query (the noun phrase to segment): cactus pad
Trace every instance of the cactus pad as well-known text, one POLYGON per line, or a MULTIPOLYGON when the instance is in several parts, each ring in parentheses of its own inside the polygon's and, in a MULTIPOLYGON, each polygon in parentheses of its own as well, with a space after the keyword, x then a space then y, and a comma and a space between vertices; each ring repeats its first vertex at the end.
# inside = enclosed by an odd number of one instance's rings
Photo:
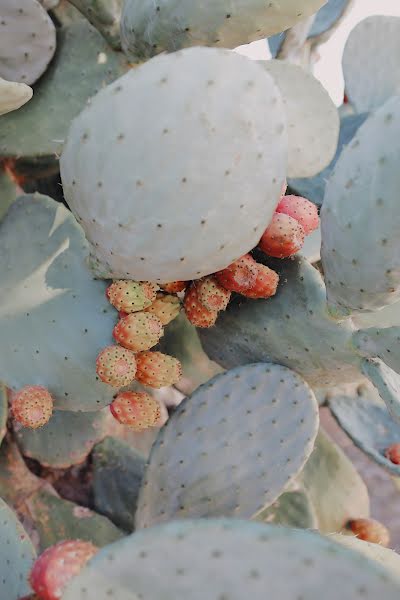
POLYGON ((285 175, 286 151, 286 129, 282 103, 276 85, 260 65, 238 54, 222 49, 192 48, 170 55, 162 55, 134 69, 100 92, 73 123, 61 159, 61 172, 66 200, 84 229, 93 249, 95 270, 98 276, 159 282, 196 279, 225 267, 257 244, 276 207, 285 175), (132 112, 132 97, 143 108, 132 112), (164 165, 157 173, 154 178, 154 165, 164 165), (185 210, 190 204, 190 220, 185 210), (226 99, 236 97, 234 104, 226 99))
POLYGON ((206 589, 208 598, 234 600, 276 598, 283 600, 296 600, 300 598, 335 600, 339 597, 348 600, 359 600, 365 592, 365 597, 398 600, 400 588, 399 579, 388 572, 380 565, 313 532, 294 530, 264 524, 230 520, 207 520, 202 522, 194 521, 176 522, 134 534, 100 551, 70 584, 64 593, 63 600, 107 600, 111 596, 123 600, 132 600, 142 597, 148 600, 175 600, 183 598, 187 600, 202 600, 206 589))
POLYGON ((299 490, 285 492, 270 506, 257 515, 257 521, 289 527, 305 529, 316 529, 318 525, 317 517, 313 506, 309 497, 305 491, 299 490))
POLYGON ((361 329, 353 334, 353 342, 358 351, 364 356, 369 357, 378 357, 393 370, 400 374, 400 326, 394 327, 361 329))
POLYGON ((9 81, 0 78, 0 116, 18 109, 31 99, 34 91, 26 84, 9 81))
POLYGON ((80 227, 66 208, 47 197, 36 195, 26 195, 15 201, 0 225, 0 254, 2 258, 0 270, 2 281, 0 293, 0 376, 9 387, 16 390, 27 385, 41 385, 47 388, 55 400, 55 408, 69 410, 98 410, 111 402, 115 389, 96 379, 96 357, 99 351, 112 341, 111 334, 116 317, 105 296, 104 282, 94 280, 86 264, 87 244, 80 227))
POLYGON ((153 446, 141 489, 136 516, 136 527, 141 528, 170 519, 221 516, 250 517, 275 501, 285 487, 298 473, 311 452, 319 421, 317 404, 313 393, 299 376, 282 366, 258 363, 235 369, 217 376, 196 390, 191 397, 181 403, 159 434, 153 446))

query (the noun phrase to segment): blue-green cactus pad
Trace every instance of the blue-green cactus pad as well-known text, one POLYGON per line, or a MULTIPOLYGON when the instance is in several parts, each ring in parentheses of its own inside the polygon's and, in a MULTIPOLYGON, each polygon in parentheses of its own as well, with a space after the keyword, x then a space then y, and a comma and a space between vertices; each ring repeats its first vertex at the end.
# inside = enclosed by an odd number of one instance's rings
POLYGON ((316 529, 318 526, 318 520, 314 508, 310 499, 306 492, 301 490, 285 492, 270 506, 259 514, 256 519, 257 521, 289 527, 304 529, 316 529))
POLYGON ((254 600, 321 600, 359 600, 363 597, 367 599, 399 600, 400 584, 397 578, 380 565, 313 532, 291 529, 258 523, 232 520, 197 521, 175 522, 134 534, 101 550, 71 582, 64 593, 63 600, 107 600, 111 597, 120 600, 136 600, 140 598, 149 600, 241 600, 248 598, 254 600))
POLYGON ((399 443, 400 437, 400 425, 392 420, 383 402, 373 386, 359 386, 357 393, 350 395, 341 394, 330 397, 329 402, 329 408, 340 425, 358 447, 377 463, 395 476, 400 476, 400 466, 393 463, 385 457, 385 450, 394 443, 399 443))
POLYGON ((0 117, 0 156, 24 158, 60 154, 71 122, 82 110, 90 98, 102 88, 124 73, 129 67, 126 59, 122 53, 113 51, 98 32, 85 21, 58 30, 56 53, 51 64, 36 86, 32 100, 19 110, 0 117))
POLYGON ((24 455, 37 460, 44 466, 49 466, 55 468, 67 468, 73 465, 83 462, 95 444, 105 436, 105 415, 102 411, 92 412, 81 412, 55 411, 49 422, 44 426, 35 430, 15 426, 15 433, 17 442, 24 455))
POLYGON ((400 326, 392 326, 394 327, 361 329, 353 334, 353 338, 354 344, 358 351, 364 356, 373 358, 378 357, 393 370, 400 374, 400 326))
POLYGON ((210 358, 226 368, 230 368, 256 361, 268 361, 284 365, 296 371, 313 386, 332 385, 346 381, 352 381, 359 377, 358 372, 360 361, 351 346, 352 325, 348 322, 338 323, 331 319, 327 311, 325 289, 320 273, 304 258, 296 257, 292 260, 282 261, 268 261, 257 255, 257 259, 266 263, 279 273, 280 281, 276 295, 266 300, 254 300, 241 297, 232 299, 226 311, 220 313, 215 327, 198 331, 204 348, 210 358))
POLYGON ((106 516, 117 525, 128 532, 134 531, 134 518, 138 496, 145 465, 145 458, 141 454, 124 442, 112 437, 108 437, 95 446, 93 453, 93 497, 95 509, 106 516))
POLYGON ((287 485, 299 472, 312 450, 319 423, 318 406, 313 393, 308 386, 297 374, 282 366, 260 363, 237 368, 217 376, 199 388, 187 399, 180 404, 159 434, 153 447, 143 481, 135 520, 137 528, 147 527, 155 523, 178 518, 229 516, 249 518, 275 501, 287 485))
POLYGON ((116 389, 99 381, 96 372, 96 358, 101 349, 112 343, 112 330, 115 323, 115 312, 105 296, 106 283, 94 279, 86 264, 87 244, 82 231, 70 212, 61 204, 41 195, 25 195, 14 202, 7 215, 0 224, 0 378, 14 391, 26 385, 41 385, 47 388, 54 398, 56 409, 97 411, 111 402, 116 389))
POLYGON ((341 123, 338 144, 335 156, 330 164, 316 176, 309 178, 288 178, 288 184, 291 191, 296 194, 306 198, 318 205, 322 205, 327 181, 333 171, 335 166, 344 147, 350 143, 358 129, 364 122, 368 116, 368 112, 363 114, 351 115, 346 116, 341 119, 341 123))
POLYGON ((18 600, 23 596, 30 593, 30 587, 27 581, 30 570, 36 557, 36 553, 32 543, 24 529, 14 513, 4 501, 0 499, 0 543, 1 547, 0 556, 0 597, 5 600, 18 600))
POLYGON ((400 423, 400 376, 383 362, 379 359, 363 359, 362 368, 364 374, 368 378, 378 391, 381 397, 384 401, 393 419, 400 423))

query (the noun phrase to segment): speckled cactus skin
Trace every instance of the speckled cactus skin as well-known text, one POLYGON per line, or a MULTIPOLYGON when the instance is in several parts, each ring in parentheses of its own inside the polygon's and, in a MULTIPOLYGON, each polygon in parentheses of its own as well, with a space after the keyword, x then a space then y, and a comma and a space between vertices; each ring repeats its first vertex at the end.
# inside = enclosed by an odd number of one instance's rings
MULTIPOLYGON (((152 0, 0 0, 0 600, 39 600, 26 583, 35 554, 65 539, 102 548, 62 593, 63 600, 205 600, 265 600, 265 595, 281 600, 398 599, 400 594, 399 558, 393 551, 357 540, 347 524, 375 518, 375 502, 352 463, 319 426, 319 410, 329 410, 357 446, 393 477, 399 478, 400 402, 400 261, 398 196, 400 144, 397 54, 399 19, 379 16, 362 22, 349 38, 343 59, 347 100, 338 110, 321 84, 308 72, 306 63, 340 23, 351 2, 335 0, 228 1, 152 0), (276 33, 283 60, 251 61, 233 50, 236 45, 276 33), (289 219, 299 239, 296 248, 266 249, 271 224, 289 219), (50 400, 44 424, 17 406, 27 390, 48 390, 50 400), (4 67, 16 70, 12 78, 3 74, 4 67)), ((61 564, 53 582, 58 598, 66 571, 61 564)), ((385 534, 372 540, 388 542, 386 527, 374 520, 374 530, 385 534)))

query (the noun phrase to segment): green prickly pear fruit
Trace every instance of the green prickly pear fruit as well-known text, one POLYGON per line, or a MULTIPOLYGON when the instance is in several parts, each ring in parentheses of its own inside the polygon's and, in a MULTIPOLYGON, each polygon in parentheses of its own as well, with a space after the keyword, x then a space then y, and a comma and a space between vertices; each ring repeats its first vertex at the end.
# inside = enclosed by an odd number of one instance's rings
POLYGON ((150 306, 156 298, 156 294, 158 287, 154 284, 146 282, 138 282, 127 280, 119 280, 112 283, 107 289, 107 296, 110 302, 118 311, 122 311, 126 313, 131 313, 143 310, 150 306))
POLYGON ((178 316, 181 308, 181 304, 179 299, 176 295, 158 293, 156 299, 150 307, 146 308, 144 312, 155 315, 161 322, 163 326, 167 325, 178 316))

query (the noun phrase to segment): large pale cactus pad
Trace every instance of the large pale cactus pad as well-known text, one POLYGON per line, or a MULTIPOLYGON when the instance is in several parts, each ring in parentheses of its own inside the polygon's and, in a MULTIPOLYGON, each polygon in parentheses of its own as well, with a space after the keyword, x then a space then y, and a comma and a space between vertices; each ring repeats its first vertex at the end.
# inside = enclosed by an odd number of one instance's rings
POLYGON ((298 473, 311 452, 318 427, 318 408, 313 392, 299 376, 282 366, 260 363, 238 368, 217 376, 209 382, 203 385, 178 407, 156 439, 144 477, 136 515, 136 526, 140 528, 171 519, 231 516, 249 518, 276 500, 286 486, 298 473))
POLYGON ((280 94, 272 79, 259 64, 228 50, 193 48, 170 55, 160 56, 133 70, 100 92, 73 123, 61 159, 61 174, 67 202, 84 229, 96 259, 95 270, 100 275, 129 279, 167 282, 197 278, 223 268, 256 245, 270 220, 279 198, 286 171, 286 123, 280 94))
POLYGON ((314 533, 249 522, 229 520, 209 520, 201 522, 191 521, 171 523, 132 535, 101 550, 69 585, 62 600, 108 600, 111 596, 123 600, 136 600, 141 597, 147 600, 202 600, 206 597, 221 600, 266 599, 297 600, 301 598, 312 600, 344 598, 348 600, 359 600, 363 597, 374 599, 397 600, 400 592, 400 584, 397 576, 386 570, 383 566, 314 533))
POLYGON ((362 125, 350 144, 343 151, 327 184, 321 215, 322 247, 321 254, 329 303, 333 312, 344 314, 379 309, 400 299, 400 212, 398 208, 398 195, 400 184, 400 96, 391 99, 362 125))

